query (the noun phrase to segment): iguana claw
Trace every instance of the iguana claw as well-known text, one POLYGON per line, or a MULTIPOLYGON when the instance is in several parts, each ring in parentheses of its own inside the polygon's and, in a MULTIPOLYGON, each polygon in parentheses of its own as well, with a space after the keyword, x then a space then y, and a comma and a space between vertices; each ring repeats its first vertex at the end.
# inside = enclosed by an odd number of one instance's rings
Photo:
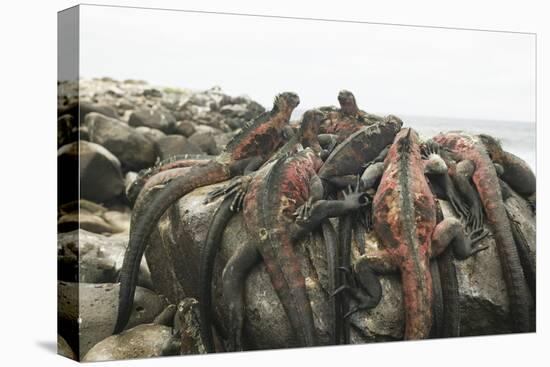
POLYGON ((312 203, 312 198, 308 198, 308 200, 293 213, 296 217, 297 222, 303 221, 302 222, 307 220, 310 216, 312 203))
POLYGON ((227 185, 209 192, 203 202, 205 204, 209 203, 221 196, 228 197, 234 195, 234 198, 230 207, 230 211, 237 212, 241 210, 243 201, 251 178, 250 176, 240 176, 231 180, 231 182, 227 185))

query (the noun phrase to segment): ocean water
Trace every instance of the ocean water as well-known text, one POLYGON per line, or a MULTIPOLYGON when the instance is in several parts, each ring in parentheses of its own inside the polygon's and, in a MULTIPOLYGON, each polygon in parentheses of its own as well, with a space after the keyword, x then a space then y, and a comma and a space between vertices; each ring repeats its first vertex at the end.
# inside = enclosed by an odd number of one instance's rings
MULTIPOLYGON (((500 140, 504 149, 518 156, 527 162, 532 169, 536 172, 536 126, 535 122, 520 121, 501 121, 474 119, 467 119, 440 117, 426 116, 398 115, 403 121, 405 127, 412 127, 424 137, 431 137, 443 132, 460 130, 474 134, 478 134, 482 133, 490 135, 500 140)), ((299 119, 301 115, 304 111, 298 110, 292 115, 293 119, 299 119)))
POLYGON ((449 118, 445 118, 426 116, 400 116, 404 122, 404 126, 410 126, 414 128, 421 134, 426 137, 430 137, 442 132, 460 130, 475 134, 483 133, 494 137, 500 140, 504 149, 518 156, 527 162, 534 172, 536 169, 536 126, 535 122, 518 121, 501 121, 449 118))

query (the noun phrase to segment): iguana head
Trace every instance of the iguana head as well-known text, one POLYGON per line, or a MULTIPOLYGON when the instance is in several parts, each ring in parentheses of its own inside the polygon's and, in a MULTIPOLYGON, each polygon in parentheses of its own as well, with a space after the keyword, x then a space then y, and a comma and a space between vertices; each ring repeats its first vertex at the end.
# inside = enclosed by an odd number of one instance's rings
POLYGON ((342 113, 348 115, 356 115, 359 111, 358 107, 357 106, 355 98, 352 92, 345 90, 341 90, 338 95, 338 99, 341 109, 342 113))
POLYGON ((318 109, 312 109, 307 111, 303 114, 301 123, 299 128, 298 135, 301 143, 305 146, 309 146, 308 142, 312 142, 317 140, 317 136, 321 125, 327 118, 327 114, 318 109))
POLYGON ((483 134, 479 134, 478 136, 492 160, 498 160, 503 151, 502 148, 501 144, 499 140, 489 135, 483 134))
POLYGON ((290 113, 300 104, 300 100, 297 94, 292 92, 283 92, 275 97, 274 103, 273 110, 278 112, 278 111, 290 113))

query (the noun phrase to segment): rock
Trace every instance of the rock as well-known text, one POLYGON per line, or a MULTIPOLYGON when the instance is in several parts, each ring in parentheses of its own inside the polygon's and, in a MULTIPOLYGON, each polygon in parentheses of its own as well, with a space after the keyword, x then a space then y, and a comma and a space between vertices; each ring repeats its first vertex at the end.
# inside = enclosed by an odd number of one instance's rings
POLYGON ((194 134, 196 130, 195 126, 192 122, 184 120, 182 121, 178 121, 176 124, 174 131, 175 133, 180 134, 186 137, 189 137, 194 134))
POLYGON ((73 117, 69 114, 64 114, 58 118, 57 133, 58 131, 58 148, 64 145, 74 142, 78 140, 78 125, 73 117))
MULTIPOLYGON (((69 282, 92 283, 116 283, 122 266, 123 257, 128 243, 128 234, 108 237, 81 229, 70 232, 58 234, 58 248, 57 252, 58 260, 58 280, 69 282)), ((153 289, 150 272, 144 259, 140 266, 137 284, 146 288, 153 289)))
POLYGON ((157 129, 151 128, 145 126, 141 126, 136 128, 135 129, 135 130, 150 140, 154 142, 158 142, 160 139, 165 137, 166 135, 161 131, 157 129))
POLYGON ((124 211, 118 210, 108 210, 102 214, 102 218, 112 226, 112 227, 118 231, 112 233, 129 233, 130 227, 131 217, 131 213, 127 207, 124 211))
POLYGON ((211 132, 199 132, 192 135, 188 140, 189 142, 193 143, 197 146, 204 152, 210 155, 216 155, 220 154, 220 150, 217 146, 214 136, 211 132))
MULTIPOLYGON (((203 205, 205 194, 222 184, 198 189, 185 196, 164 215, 159 224, 159 230, 154 240, 155 246, 150 246, 146 253, 153 280, 158 289, 174 301, 185 296, 196 297, 198 292, 198 265, 201 247, 204 242, 210 221, 219 201, 203 205)), ((464 261, 453 260, 457 269, 462 317, 461 335, 480 335, 505 333, 511 330, 508 318, 508 303, 501 269, 493 238, 489 236, 482 241, 490 248, 464 261)), ((273 289, 263 264, 258 264, 251 272, 246 281, 246 318, 244 334, 250 349, 276 348, 294 346, 291 330, 281 304, 273 289)), ((379 305, 372 310, 358 312, 351 316, 353 343, 398 340, 402 339, 404 328, 404 315, 401 283, 399 274, 381 275, 383 297, 379 305)), ((303 261, 302 267, 314 313, 315 324, 321 344, 328 343, 329 324, 328 313, 328 285, 326 279, 326 267, 324 249, 321 241, 316 237, 305 240, 297 246, 296 252, 311 261, 303 261)), ((220 275, 224 265, 236 249, 250 241, 245 230, 241 214, 233 217, 226 229, 220 251, 216 260, 213 283, 214 311, 218 321, 224 324, 228 312, 220 290, 220 275)), ((530 243, 534 243, 534 219, 528 212, 528 207, 523 199, 514 196, 513 201, 508 200, 507 205, 513 214, 528 222, 531 228, 525 227, 530 243), (523 207, 518 207, 521 200, 523 207)), ((379 244, 373 232, 353 235, 353 262, 358 261, 361 257, 359 250, 359 238, 365 237, 367 253, 379 244)), ((445 216, 454 216, 446 202, 441 201, 445 216)))
POLYGON ((158 141, 159 156, 161 160, 168 158, 175 155, 186 154, 203 154, 204 152, 195 144, 184 137, 180 135, 168 135, 158 141))
POLYGON ((109 234, 121 232, 122 229, 115 227, 103 218, 94 214, 84 213, 70 213, 72 214, 63 215, 58 221, 58 232, 67 232, 75 230, 79 228, 95 233, 104 234, 109 234))
POLYGON ((80 192, 81 198, 88 199, 95 202, 106 202, 115 198, 123 192, 124 188, 124 184, 120 167, 120 163, 116 157, 106 149, 100 145, 80 140, 80 144, 75 142, 61 147, 58 151, 59 193, 58 199, 59 203, 65 203, 78 200, 78 169, 80 166, 80 192))
POLYGON ((210 133, 214 135, 217 135, 222 133, 222 131, 214 127, 206 125, 196 125, 196 132, 194 133, 210 133))
MULTIPOLYGON (((184 297, 198 297, 198 262, 201 247, 204 241, 212 215, 220 201, 205 205, 201 204, 205 194, 221 185, 213 185, 198 189, 187 195, 168 211, 162 219, 159 226, 160 232, 154 240, 155 246, 149 246, 146 253, 147 260, 155 286, 173 302, 184 297), (174 283, 179 284, 179 290, 174 287, 174 283)), ((289 323, 280 302, 274 291, 263 264, 259 264, 252 271, 246 281, 246 316, 245 329, 250 348, 255 349, 282 348, 295 345, 289 323)), ((227 316, 220 291, 220 276, 224 265, 237 248, 249 241, 241 215, 237 215, 231 220, 225 233, 221 251, 217 258, 214 274, 214 307, 219 320, 223 323, 227 316)), ((328 324, 327 319, 329 294, 321 283, 315 269, 304 257, 303 267, 307 276, 307 288, 314 312, 315 323, 321 343, 328 343, 328 324)), ((308 239, 297 246, 297 252, 303 256, 307 254, 306 248, 324 249, 321 243, 313 246, 308 239)))
POLYGON ((157 89, 153 88, 148 88, 150 89, 146 89, 143 91, 143 95, 146 97, 162 98, 163 96, 162 92, 157 89))
POLYGON ((99 113, 108 117, 117 118, 118 116, 116 109, 109 105, 90 102, 82 100, 79 102, 81 103, 75 102, 60 110, 59 109, 58 115, 69 114, 79 121, 83 122, 87 114, 94 112, 99 113))
POLYGON ((145 168, 154 164, 157 155, 154 142, 147 138, 142 134, 121 121, 96 113, 91 113, 86 116, 85 123, 87 127, 90 141, 101 145, 107 149, 117 157, 125 169, 133 170, 145 168))
POLYGON ((220 150, 223 150, 227 144, 238 132, 238 130, 236 130, 231 132, 214 135, 214 140, 215 138, 216 144, 220 150))
MULTIPOLYGON (((80 344, 80 356, 84 356, 92 346, 112 334, 116 320, 118 304, 119 284, 103 284, 73 283, 58 281, 58 319, 61 326, 60 330, 63 336, 63 331, 79 324, 80 344)), ((140 324, 149 323, 168 305, 164 298, 145 288, 137 287, 134 302, 133 309, 126 330, 140 324)))
POLYGON ((165 345, 172 337, 171 328, 166 326, 150 323, 140 325, 116 335, 109 336, 95 345, 87 352, 82 361, 86 362, 116 360, 139 358, 148 358, 161 356, 165 345))
POLYGON ((173 116, 169 111, 158 107, 154 107, 149 109, 143 108, 136 109, 130 116, 128 123, 132 127, 144 126, 157 129, 162 131, 165 133, 169 133, 173 132, 176 122, 173 116))
POLYGON ((131 214, 129 208, 125 207, 118 208, 118 210, 108 210, 104 207, 86 200, 81 200, 69 203, 61 207, 60 214, 58 221, 58 232, 67 232, 78 229, 83 229, 91 232, 103 234, 111 234, 125 232, 129 232, 130 220, 131 214))
POLYGON ((73 360, 77 360, 75 353, 73 351, 65 339, 59 335, 57 335, 57 353, 60 355, 73 360))

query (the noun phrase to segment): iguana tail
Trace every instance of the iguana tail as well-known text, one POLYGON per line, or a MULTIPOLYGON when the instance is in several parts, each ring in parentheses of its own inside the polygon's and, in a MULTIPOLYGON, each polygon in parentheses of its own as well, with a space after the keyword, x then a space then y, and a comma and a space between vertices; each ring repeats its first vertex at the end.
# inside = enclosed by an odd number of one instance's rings
POLYGON ((212 332, 212 280, 215 258, 222 241, 223 233, 226 226, 234 213, 230 208, 233 201, 233 196, 228 196, 223 201, 216 211, 210 225, 206 240, 201 252, 199 272, 199 282, 200 280, 199 293, 200 331, 202 340, 205 346, 207 353, 214 353, 215 349, 212 332))
POLYGON ((493 229, 493 234, 495 238, 505 281, 507 288, 510 306, 510 318, 514 326, 514 332, 527 332, 530 330, 529 323, 529 293, 518 253, 506 211, 496 173, 492 165, 486 164, 485 167, 478 167, 474 173, 473 180, 477 188, 485 210, 487 217, 493 229))
POLYGON ((152 199, 148 209, 137 219, 132 227, 129 243, 125 254, 122 268, 120 274, 120 288, 118 314, 114 333, 118 334, 124 329, 129 319, 131 312, 140 262, 150 236, 160 219, 167 209, 179 199, 196 188, 220 182, 230 178, 230 172, 228 166, 216 161, 212 161, 206 164, 192 167, 187 175, 179 177, 170 182, 152 199))
POLYGON ((451 249, 447 248, 439 257, 437 262, 442 291, 443 301, 443 323, 440 337, 456 337, 460 336, 460 322, 461 320, 459 298, 458 282, 455 265, 452 259, 451 249))

